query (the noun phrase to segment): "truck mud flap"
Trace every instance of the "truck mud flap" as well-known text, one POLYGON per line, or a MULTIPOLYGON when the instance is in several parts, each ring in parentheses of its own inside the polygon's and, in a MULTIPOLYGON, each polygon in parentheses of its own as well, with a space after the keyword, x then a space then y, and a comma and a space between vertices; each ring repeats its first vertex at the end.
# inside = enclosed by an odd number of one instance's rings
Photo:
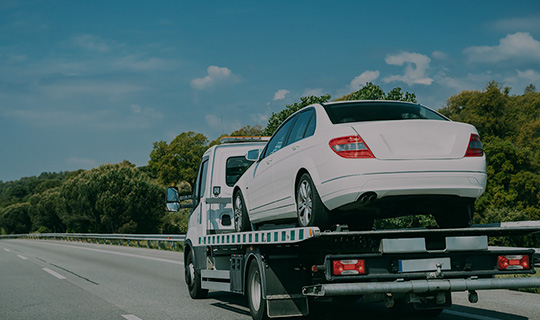
POLYGON ((479 279, 448 279, 426 280, 416 280, 397 282, 380 282, 358 283, 339 283, 312 285, 303 287, 302 293, 307 296, 314 296, 321 297, 359 295, 394 293, 424 293, 446 291, 454 292, 461 291, 473 291, 480 290, 501 289, 540 288, 540 278, 536 277, 523 277, 521 278, 501 278, 479 279))

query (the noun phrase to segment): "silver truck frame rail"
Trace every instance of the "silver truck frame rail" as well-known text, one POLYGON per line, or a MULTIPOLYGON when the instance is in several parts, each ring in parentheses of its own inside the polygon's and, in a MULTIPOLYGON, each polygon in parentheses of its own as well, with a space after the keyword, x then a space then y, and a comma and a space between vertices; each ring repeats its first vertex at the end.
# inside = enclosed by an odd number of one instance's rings
POLYGON ((342 283, 322 284, 303 287, 303 294, 309 296, 325 297, 336 296, 377 294, 396 293, 404 294, 411 293, 423 293, 447 291, 455 292, 460 291, 473 291, 480 290, 501 289, 540 288, 540 278, 536 277, 521 277, 519 278, 500 278, 480 279, 476 278, 466 279, 444 279, 418 280, 387 282, 349 283, 342 283))

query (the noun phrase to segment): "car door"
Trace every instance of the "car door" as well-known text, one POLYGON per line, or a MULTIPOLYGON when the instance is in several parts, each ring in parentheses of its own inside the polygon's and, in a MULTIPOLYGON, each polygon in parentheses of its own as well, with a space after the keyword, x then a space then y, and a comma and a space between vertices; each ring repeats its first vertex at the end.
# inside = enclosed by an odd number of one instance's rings
POLYGON ((285 145, 292 123, 292 119, 288 119, 275 133, 267 144, 259 161, 254 164, 255 167, 250 180, 246 185, 247 189, 245 193, 249 199, 250 206, 248 208, 250 214, 255 220, 264 216, 271 216, 276 203, 275 192, 272 177, 272 170, 275 154, 285 145))
POLYGON ((292 128, 285 146, 274 156, 272 172, 275 192, 275 197, 278 202, 276 204, 276 213, 281 219, 294 218, 296 214, 295 187, 294 185, 296 175, 302 162, 301 157, 303 153, 304 145, 304 140, 306 134, 313 135, 315 124, 314 109, 310 108, 298 114, 292 128))

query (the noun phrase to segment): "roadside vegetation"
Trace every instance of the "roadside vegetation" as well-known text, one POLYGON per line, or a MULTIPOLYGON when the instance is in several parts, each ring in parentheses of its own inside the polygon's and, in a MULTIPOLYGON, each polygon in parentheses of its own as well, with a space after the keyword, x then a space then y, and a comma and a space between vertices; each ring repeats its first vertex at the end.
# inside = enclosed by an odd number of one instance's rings
MULTIPOLYGON (((127 160, 118 164, 107 164, 91 170, 80 170, 72 172, 44 173, 36 177, 27 177, 16 181, 0 182, 0 234, 6 234, 38 232, 146 233, 185 233, 189 208, 176 213, 165 213, 163 199, 165 188, 170 185, 177 185, 183 194, 190 194, 202 155, 207 148, 219 143, 219 138, 211 142, 204 134, 189 131, 181 133, 169 143, 165 141, 154 142, 148 165, 137 168, 127 160)), ((509 95, 510 88, 503 87, 496 82, 490 82, 483 91, 464 91, 449 98, 440 112, 453 120, 473 124, 479 131, 487 157, 488 185, 485 193, 476 203, 475 223, 492 223, 505 221, 540 220, 540 94, 533 85, 528 86, 521 95, 509 95)), ((286 106, 282 111, 272 114, 266 127, 257 126, 245 126, 229 135, 238 136, 271 135, 287 117, 296 111, 312 103, 330 101, 330 95, 302 97, 299 102, 286 106)), ((415 94, 396 88, 386 93, 377 85, 368 82, 362 89, 335 100, 381 99, 417 102, 415 94)), ((395 228, 435 225, 434 220, 429 216, 417 216, 376 221, 376 227, 395 228)), ((540 247, 540 236, 530 236, 525 238, 493 239, 493 245, 523 245, 540 247)))

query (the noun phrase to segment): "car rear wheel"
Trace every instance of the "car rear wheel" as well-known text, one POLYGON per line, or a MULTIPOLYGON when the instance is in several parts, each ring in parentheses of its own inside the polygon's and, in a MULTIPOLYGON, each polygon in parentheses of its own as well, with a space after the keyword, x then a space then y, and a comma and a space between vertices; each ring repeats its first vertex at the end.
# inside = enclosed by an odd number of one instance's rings
POLYGON ((329 229, 331 222, 327 208, 323 204, 317 191, 309 174, 305 173, 300 178, 297 188, 296 196, 297 210, 298 224, 302 227, 315 226, 319 227, 322 231, 329 229))
POLYGON ((245 205, 245 203, 241 192, 236 192, 234 200, 234 206, 233 210, 234 214, 234 221, 235 231, 238 232, 247 231, 251 231, 251 226, 245 205))
POLYGON ((474 208, 474 204, 468 203, 469 204, 452 206, 441 210, 439 213, 435 214, 435 219, 437 223, 440 228, 466 228, 471 226, 473 222, 474 208))

